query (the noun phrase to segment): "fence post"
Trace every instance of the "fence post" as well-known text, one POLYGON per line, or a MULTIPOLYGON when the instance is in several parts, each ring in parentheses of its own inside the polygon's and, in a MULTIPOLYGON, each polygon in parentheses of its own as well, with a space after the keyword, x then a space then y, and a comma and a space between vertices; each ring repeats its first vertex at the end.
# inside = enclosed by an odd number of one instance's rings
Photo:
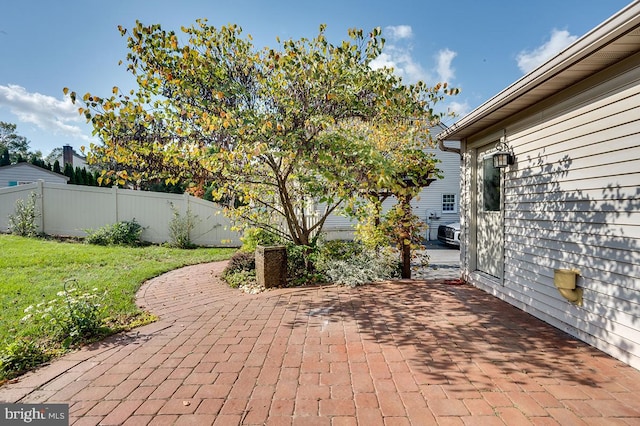
POLYGON ((46 231, 44 226, 45 222, 44 215, 45 215, 44 204, 44 180, 40 179, 37 181, 36 194, 36 210, 41 213, 37 216, 39 232, 46 234, 46 231))
MULTIPOLYGON (((184 218, 188 218, 190 205, 190 194, 186 192, 185 191, 183 195, 184 199, 184 218)), ((187 228, 188 236, 190 242, 191 236, 191 229, 187 228)))
POLYGON ((119 186, 115 185, 111 187, 113 200, 114 212, 115 219, 112 223, 117 223, 118 222, 119 214, 118 209, 119 211, 118 204, 118 191, 117 193, 118 187, 119 186))

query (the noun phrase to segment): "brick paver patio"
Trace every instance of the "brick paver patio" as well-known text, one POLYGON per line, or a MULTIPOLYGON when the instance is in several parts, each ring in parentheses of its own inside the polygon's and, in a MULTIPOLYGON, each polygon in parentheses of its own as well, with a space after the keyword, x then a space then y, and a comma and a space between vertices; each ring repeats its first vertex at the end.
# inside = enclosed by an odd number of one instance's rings
POLYGON ((0 389, 0 402, 69 402, 72 425, 159 425, 163 424, 224 425, 502 425, 640 425, 640 372, 594 349, 475 288, 442 279, 383 283, 350 289, 333 286, 274 290, 253 296, 225 287, 217 277, 224 265, 217 263, 181 268, 150 281, 140 290, 138 303, 160 316, 160 321, 71 354, 0 389))

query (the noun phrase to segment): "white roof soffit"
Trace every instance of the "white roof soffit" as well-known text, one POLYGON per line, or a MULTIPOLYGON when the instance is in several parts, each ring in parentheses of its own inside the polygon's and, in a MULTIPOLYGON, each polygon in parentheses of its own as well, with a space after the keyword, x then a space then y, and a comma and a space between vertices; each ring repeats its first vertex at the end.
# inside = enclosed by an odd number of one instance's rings
POLYGON ((480 106, 438 135, 438 140, 462 140, 522 110, 563 89, 568 87, 605 68, 635 53, 640 51, 640 0, 636 0, 632 3, 575 42, 550 60, 520 79, 480 106))

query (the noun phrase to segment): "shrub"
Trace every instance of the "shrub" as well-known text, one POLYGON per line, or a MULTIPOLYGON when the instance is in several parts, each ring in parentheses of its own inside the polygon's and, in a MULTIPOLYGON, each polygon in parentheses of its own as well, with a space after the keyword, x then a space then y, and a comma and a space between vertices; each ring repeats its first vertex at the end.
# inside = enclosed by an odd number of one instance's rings
POLYGON ((325 260, 344 260, 349 259, 362 253, 365 248, 360 242, 352 241, 332 240, 321 243, 318 248, 317 262, 321 262, 325 260))
POLYGON ((224 278, 228 285, 232 288, 252 287, 256 285, 256 275, 255 270, 247 271, 249 270, 240 270, 225 275, 224 278))
POLYGON ((257 287, 255 265, 255 254, 241 251, 237 251, 230 259, 222 274, 223 278, 231 288, 240 288, 246 291, 257 287))
POLYGON ((226 267, 223 272, 223 275, 243 271, 248 271, 255 270, 255 254, 241 251, 238 251, 230 258, 226 267))
POLYGON ((365 250, 350 257, 331 259, 326 258, 321 262, 318 263, 318 270, 326 276, 328 280, 337 284, 353 287, 367 283, 386 280, 398 276, 399 266, 397 256, 392 249, 388 248, 377 251, 365 250))
POLYGON ((20 236, 29 237, 37 236, 37 226, 35 221, 38 216, 35 205, 36 205, 36 196, 35 192, 31 192, 27 201, 20 199, 15 202, 15 213, 9 216, 9 229, 12 234, 20 236))
POLYGON ((170 246, 177 248, 185 249, 194 247, 190 239, 190 233, 195 226, 197 217, 192 214, 191 210, 187 208, 185 215, 181 215, 179 211, 171 203, 171 207, 173 211, 173 217, 169 224, 169 236, 171 241, 170 246))
POLYGON ((90 244, 103 245, 123 245, 134 246, 140 244, 140 236, 143 230, 142 226, 133 219, 132 221, 123 221, 110 225, 106 225, 96 230, 84 230, 87 234, 85 241, 90 244))
POLYGON ((317 275, 314 266, 317 254, 317 247, 289 244, 286 246, 287 254, 287 274, 290 285, 296 286, 294 285, 306 284, 319 281, 321 279, 317 275))
POLYGON ((270 233, 263 229, 259 228, 252 228, 244 230, 241 240, 243 243, 241 249, 242 251, 254 253, 258 245, 265 246, 269 246, 281 244, 281 239, 277 235, 270 233))

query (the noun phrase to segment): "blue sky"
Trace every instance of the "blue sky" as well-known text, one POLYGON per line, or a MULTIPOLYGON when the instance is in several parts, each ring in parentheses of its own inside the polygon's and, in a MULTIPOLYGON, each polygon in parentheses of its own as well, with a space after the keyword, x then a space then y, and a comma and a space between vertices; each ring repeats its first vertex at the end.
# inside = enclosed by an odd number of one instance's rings
POLYGON ((22 0, 3 2, 0 6, 0 120, 17 124, 17 132, 29 139, 31 150, 40 150, 46 156, 53 148, 68 144, 77 149, 96 140, 91 137, 91 126, 85 123, 61 91, 65 86, 81 95, 87 92, 108 97, 113 86, 132 89, 133 79, 118 62, 126 57, 126 39, 120 36, 116 26, 132 27, 137 19, 146 24, 160 23, 167 30, 193 25, 198 18, 207 18, 212 25, 238 24, 253 37, 255 47, 277 47, 276 36, 284 39, 316 36, 320 24, 327 24, 328 39, 335 43, 347 38, 347 29, 381 27, 387 44, 378 64, 392 66, 408 83, 420 79, 430 84, 443 80, 463 91, 447 105, 463 116, 629 4, 631 0, 452 0, 448 2, 424 0, 366 1, 328 0, 309 3, 304 0, 211 0, 153 1, 139 0, 81 1, 22 0))

